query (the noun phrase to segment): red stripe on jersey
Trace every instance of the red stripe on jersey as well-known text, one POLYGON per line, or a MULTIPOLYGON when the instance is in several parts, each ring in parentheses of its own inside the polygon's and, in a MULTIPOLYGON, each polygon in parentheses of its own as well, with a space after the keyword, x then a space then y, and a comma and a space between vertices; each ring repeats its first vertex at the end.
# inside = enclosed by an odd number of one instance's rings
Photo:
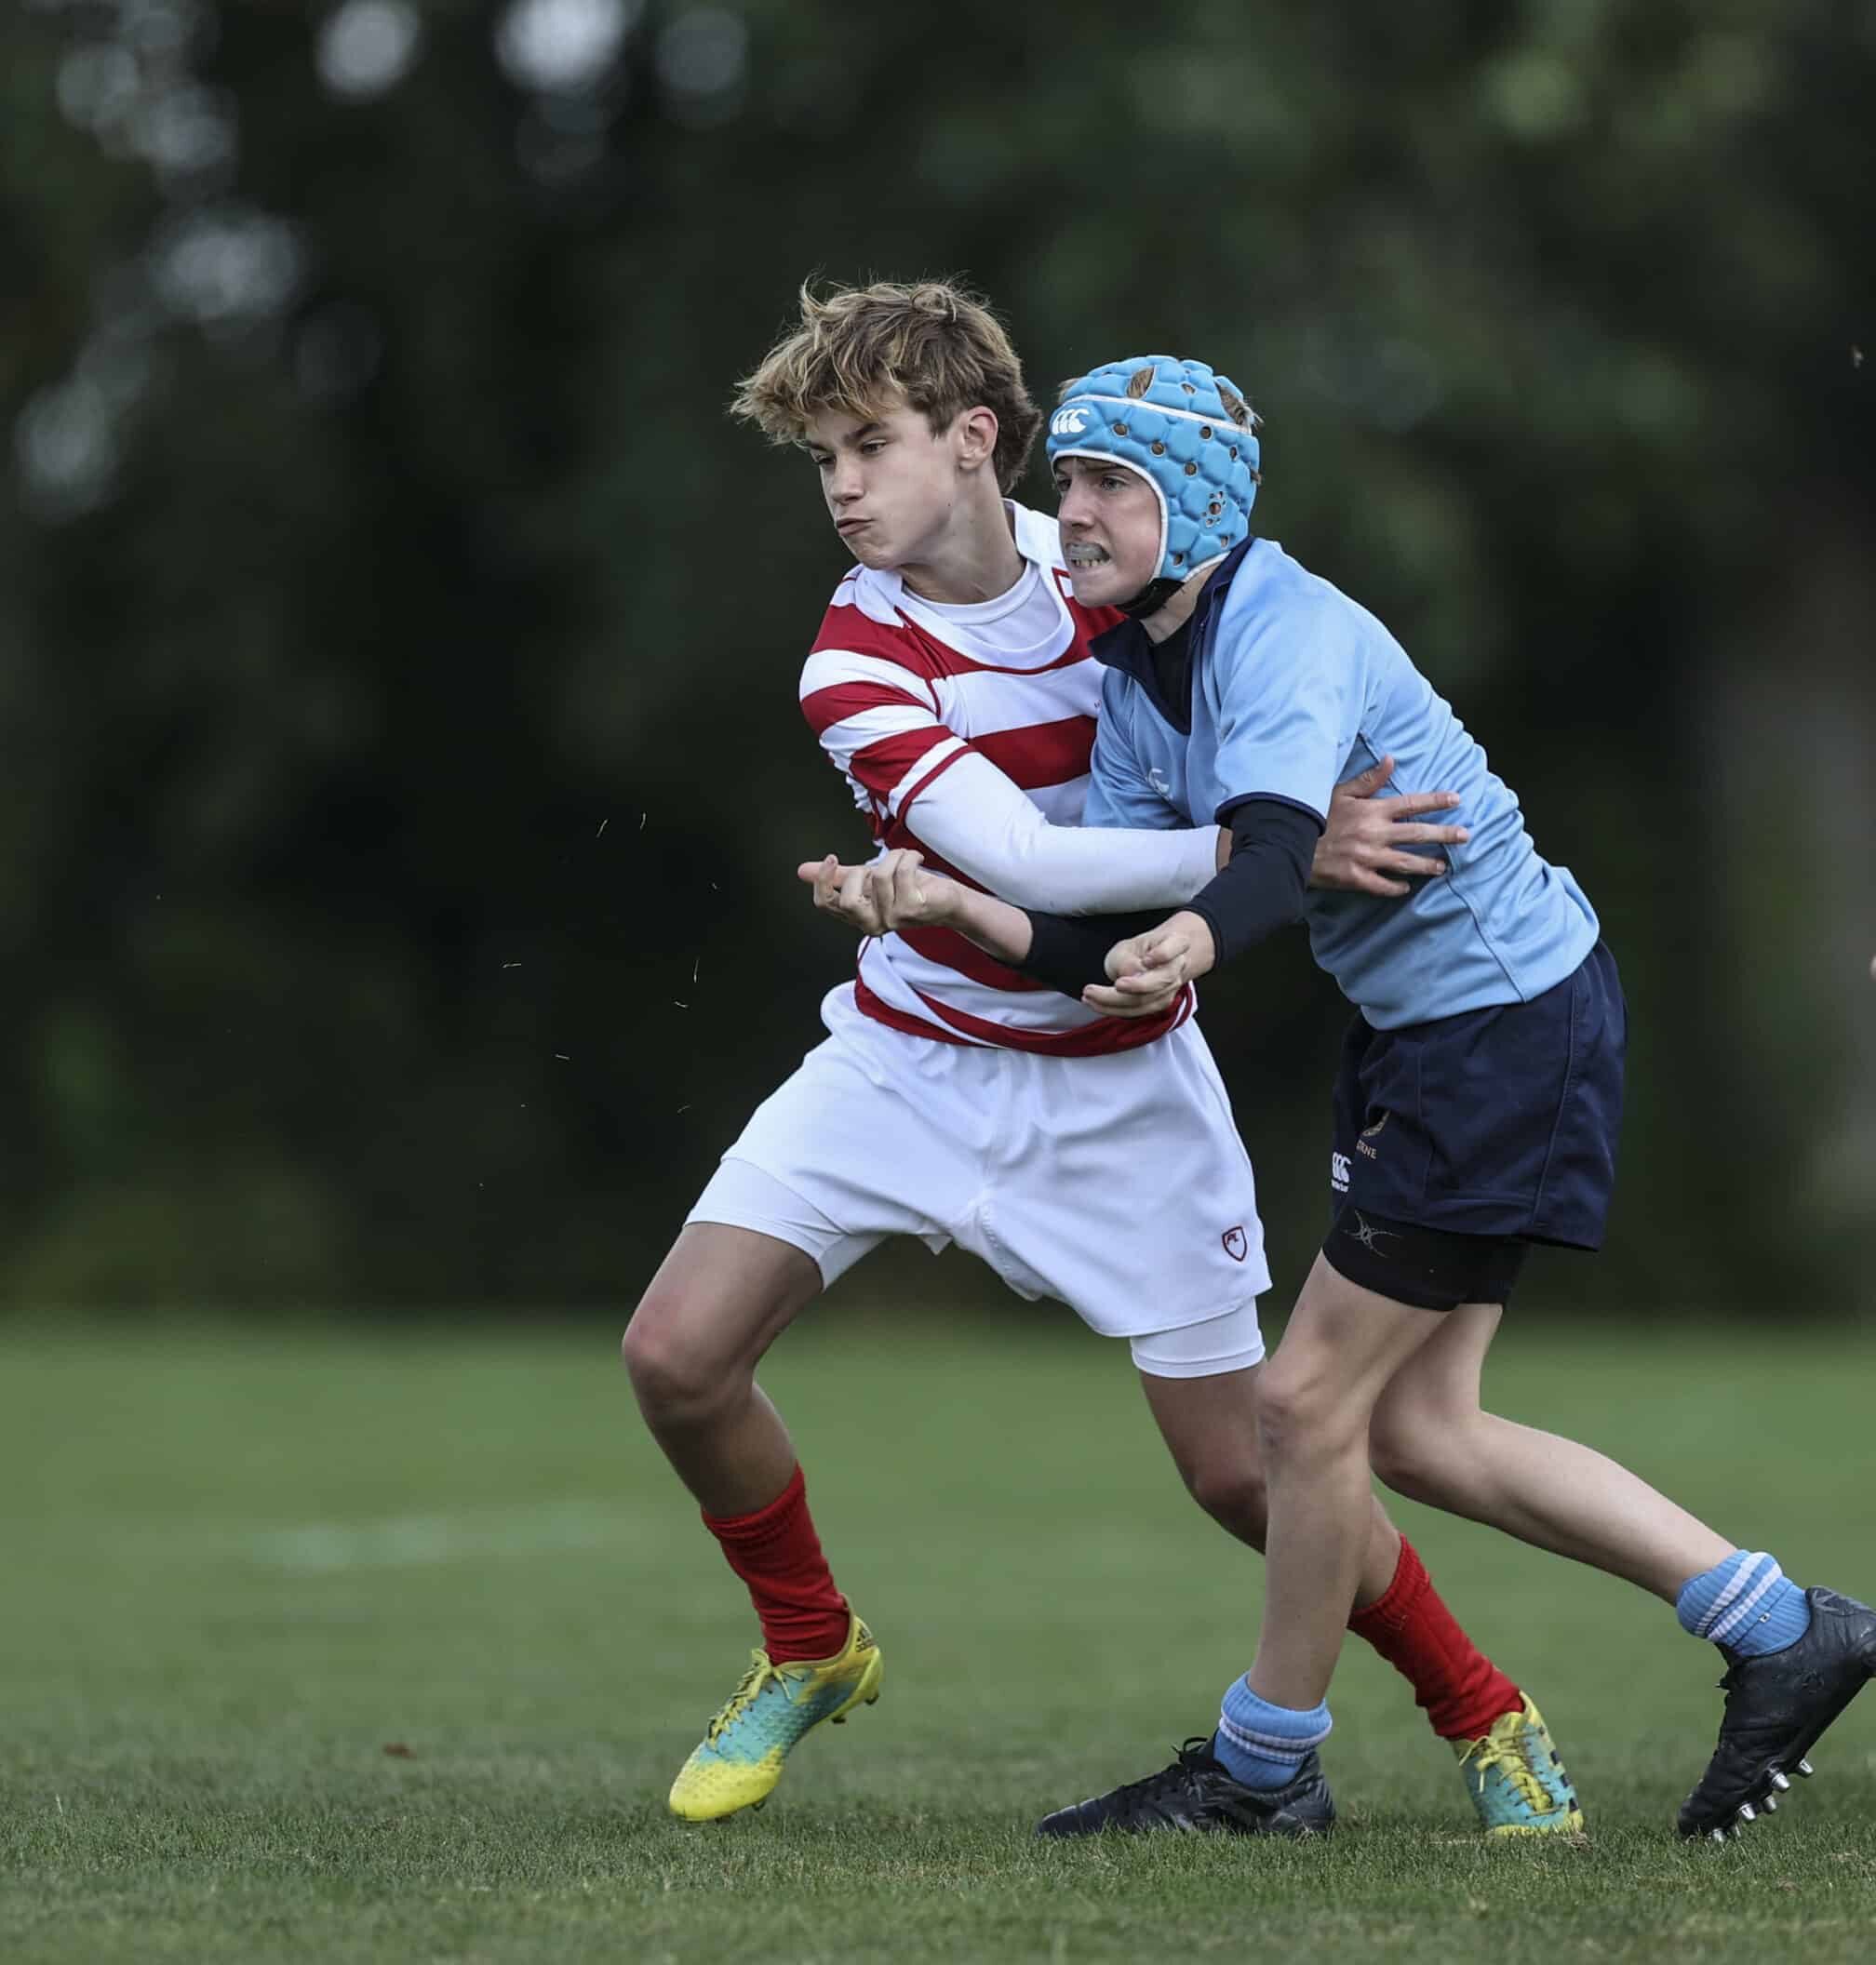
POLYGON ((800 699, 801 711, 817 737, 832 726, 870 710, 913 708, 931 715, 933 704, 928 697, 914 692, 909 674, 905 688, 896 688, 882 681, 849 681, 824 688, 800 699))
POLYGON ((893 663, 919 680, 983 672, 1028 675, 1045 674, 1088 659, 1087 635, 1101 632, 1093 610, 1079 608, 1071 601, 1069 630, 1062 654, 1044 665, 1016 668, 977 660, 944 643, 904 616, 891 625, 872 621, 854 604, 829 608, 810 653, 832 649, 875 657, 893 663))
POLYGON ((1047 985, 997 960, 958 932, 947 929, 903 928, 896 930, 901 940, 926 960, 952 969, 976 982, 1007 993, 1032 993, 1045 989, 1047 985))
POLYGON ((874 1020, 907 1034, 953 1044, 965 1044, 972 1035, 993 1047, 1063 1057, 1108 1055, 1153 1042, 1185 1022, 1192 1011, 1192 996, 1189 984, 1165 1013, 1152 1019, 1106 1018, 1071 1029, 1054 1032, 1027 1032, 979 1019, 939 1004, 920 991, 917 994, 942 1022, 931 1023, 884 1003, 867 985, 862 976, 855 976, 855 1006, 874 1020))
POLYGON ((973 747, 1021 788, 1027 790, 1066 783, 1089 773, 1097 724, 1092 716, 1078 715, 1049 723, 1031 725, 980 736, 972 740, 973 747))
POLYGON ((950 741, 952 733, 936 725, 889 736, 856 752, 849 764, 850 774, 867 791, 879 798, 890 798, 906 773, 934 748, 950 741))
POLYGON ((970 753, 970 745, 948 754, 900 795, 899 817, 903 821, 919 796, 948 769, 970 753))

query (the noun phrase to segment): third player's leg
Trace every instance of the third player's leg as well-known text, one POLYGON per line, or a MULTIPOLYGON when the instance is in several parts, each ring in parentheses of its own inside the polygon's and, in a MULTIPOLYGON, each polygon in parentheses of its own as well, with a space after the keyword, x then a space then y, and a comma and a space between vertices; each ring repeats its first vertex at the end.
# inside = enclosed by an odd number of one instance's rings
MULTIPOLYGON (((1238 1540, 1262 1552, 1267 1526, 1267 1493, 1257 1435, 1258 1384, 1264 1366, 1213 1376, 1174 1378, 1141 1371, 1141 1384, 1155 1421, 1189 1492, 1199 1504, 1238 1540)), ((1376 1601, 1388 1588, 1400 1565, 1400 1539, 1377 1499, 1371 1497, 1368 1533, 1352 1603, 1359 1607, 1376 1601)))
POLYGON ((623 1340, 623 1354, 642 1414, 677 1474, 709 1515, 727 1517, 749 1514, 772 1501, 788 1483, 796 1464, 795 1450, 780 1417, 754 1380, 757 1364, 775 1338, 822 1290, 821 1273, 808 1254, 784 1241, 748 1229, 712 1223, 687 1224, 640 1301, 623 1340))
POLYGON ((1491 1414, 1480 1406, 1482 1361, 1503 1314, 1497 1306, 1469 1303, 1445 1314, 1446 1321, 1398 1372, 1375 1404, 1369 1450, 1376 1473, 1395 1492, 1507 1531, 1522 1541, 1623 1577, 1671 1603, 1688 1578, 1725 1559, 1735 1546, 1625 1468, 1584 1445, 1491 1414))

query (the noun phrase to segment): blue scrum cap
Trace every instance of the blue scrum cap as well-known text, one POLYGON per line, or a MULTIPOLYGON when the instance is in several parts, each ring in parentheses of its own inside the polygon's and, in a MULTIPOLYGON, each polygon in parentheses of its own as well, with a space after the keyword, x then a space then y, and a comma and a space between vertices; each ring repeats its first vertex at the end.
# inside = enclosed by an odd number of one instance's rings
POLYGON ((1151 354, 1106 365, 1067 384, 1049 426, 1047 448, 1052 463, 1060 457, 1112 458, 1145 475, 1160 499, 1161 552, 1158 578, 1182 581, 1197 567, 1230 550, 1247 536, 1260 459, 1255 419, 1234 384, 1203 363, 1151 354))

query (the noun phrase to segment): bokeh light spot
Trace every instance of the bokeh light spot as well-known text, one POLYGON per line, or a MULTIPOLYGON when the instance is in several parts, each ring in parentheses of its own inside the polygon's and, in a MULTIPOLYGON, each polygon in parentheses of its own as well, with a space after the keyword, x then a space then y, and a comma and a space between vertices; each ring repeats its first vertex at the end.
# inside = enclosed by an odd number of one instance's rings
POLYGON ((675 18, 659 36, 656 53, 657 72, 679 120, 704 126, 724 120, 735 112, 747 68, 749 33, 742 18, 723 7, 706 6, 693 8, 675 18))
POLYGON ((371 99, 389 91, 406 75, 417 57, 422 32, 421 18, 408 0, 348 0, 320 26, 315 56, 321 80, 334 94, 355 100, 371 99))
POLYGON ((624 39, 640 12, 640 0, 516 0, 504 16, 496 33, 496 50, 505 71, 521 86, 543 92, 580 93, 598 87, 613 67, 624 39))

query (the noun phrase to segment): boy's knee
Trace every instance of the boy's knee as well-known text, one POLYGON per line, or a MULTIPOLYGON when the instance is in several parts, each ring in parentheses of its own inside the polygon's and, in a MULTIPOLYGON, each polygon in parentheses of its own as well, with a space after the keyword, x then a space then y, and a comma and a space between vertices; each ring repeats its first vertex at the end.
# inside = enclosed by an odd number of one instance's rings
POLYGON ((686 1316, 683 1290, 654 1282, 639 1303, 621 1341, 622 1357, 642 1412, 650 1419, 702 1418, 733 1393, 739 1374, 697 1340, 692 1320, 686 1316))
POLYGON ((1289 1463, 1338 1450, 1358 1435, 1362 1415, 1355 1410, 1323 1361, 1309 1357, 1285 1358, 1280 1351, 1264 1369, 1258 1391, 1258 1433, 1265 1464, 1289 1463))
POLYGON ((1376 1477, 1392 1491, 1411 1500, 1436 1503, 1451 1488, 1450 1470, 1455 1453, 1463 1451, 1464 1419, 1433 1407, 1409 1402, 1385 1402, 1373 1416, 1369 1439, 1370 1463, 1376 1477))
POLYGON ((1253 1458, 1222 1455, 1210 1456, 1186 1472, 1186 1485, 1195 1502, 1229 1531, 1258 1549, 1263 1548, 1267 1519, 1267 1492, 1261 1467, 1253 1458))

